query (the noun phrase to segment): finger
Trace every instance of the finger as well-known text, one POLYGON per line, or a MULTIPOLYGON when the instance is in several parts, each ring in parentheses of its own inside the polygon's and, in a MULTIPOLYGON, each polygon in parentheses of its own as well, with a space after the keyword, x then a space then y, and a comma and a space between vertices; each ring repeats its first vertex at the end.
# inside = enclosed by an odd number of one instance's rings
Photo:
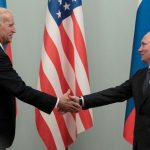
POLYGON ((59 108, 58 111, 63 114, 65 114, 67 111, 63 109, 59 108))
POLYGON ((75 103, 72 103, 70 107, 73 112, 79 112, 81 110, 81 106, 75 103))
POLYGON ((74 96, 69 95, 69 97, 72 101, 77 102, 77 98, 78 97, 74 96))
POLYGON ((81 107, 78 103, 74 102, 72 102, 72 105, 76 108, 81 108, 81 107))
POLYGON ((66 95, 69 95, 71 91, 69 88, 66 93, 66 95))
POLYGON ((70 95, 68 96, 72 99, 75 99, 76 96, 72 96, 70 95))
POLYGON ((74 107, 73 109, 72 104, 68 103, 69 104, 65 105, 64 106, 59 108, 58 111, 62 113, 71 112, 75 111, 74 110, 74 107))
POLYGON ((70 104, 64 108, 63 107, 63 111, 70 112, 74 112, 78 111, 76 107, 74 106, 72 105, 74 104, 70 104))

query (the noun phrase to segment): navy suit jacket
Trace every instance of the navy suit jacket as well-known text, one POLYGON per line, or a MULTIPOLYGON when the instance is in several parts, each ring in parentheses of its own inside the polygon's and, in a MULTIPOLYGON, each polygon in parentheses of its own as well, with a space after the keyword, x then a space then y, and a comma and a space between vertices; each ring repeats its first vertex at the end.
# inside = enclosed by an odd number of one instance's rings
POLYGON ((134 137, 134 149, 137 150, 150 150, 150 85, 148 88, 145 94, 143 94, 143 84, 146 77, 147 69, 147 67, 136 72, 136 74, 119 86, 107 89, 99 92, 84 96, 84 105, 83 109, 87 109, 89 108, 101 106, 109 104, 118 102, 122 102, 132 97, 133 97, 135 102, 136 116, 135 120, 134 137))
POLYGON ((9 147, 12 143, 14 138, 15 132, 15 128, 16 110, 16 106, 14 97, 16 97, 24 102, 32 105, 45 112, 50 114, 53 109, 55 106, 57 99, 56 97, 51 96, 47 94, 34 89, 26 85, 24 81, 19 76, 13 68, 10 60, 6 53, 3 51, 1 47, 0 48, 0 144, 2 144, 6 146, 4 147, 9 147))

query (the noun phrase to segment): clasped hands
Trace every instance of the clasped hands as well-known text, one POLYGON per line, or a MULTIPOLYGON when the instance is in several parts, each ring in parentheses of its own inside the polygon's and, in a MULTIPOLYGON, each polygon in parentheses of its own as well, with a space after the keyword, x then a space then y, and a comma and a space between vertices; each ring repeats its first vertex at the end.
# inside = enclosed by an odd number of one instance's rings
POLYGON ((59 98, 59 102, 57 107, 59 111, 63 113, 70 112, 75 113, 79 112, 82 108, 79 103, 79 97, 75 96, 71 96, 70 94, 70 90, 68 90, 64 95, 59 98))

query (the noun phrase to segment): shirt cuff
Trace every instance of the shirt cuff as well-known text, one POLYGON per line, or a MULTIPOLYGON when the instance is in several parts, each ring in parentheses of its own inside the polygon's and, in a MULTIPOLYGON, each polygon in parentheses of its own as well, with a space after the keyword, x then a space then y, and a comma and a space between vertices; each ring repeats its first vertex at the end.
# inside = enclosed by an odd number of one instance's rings
POLYGON ((55 108, 57 108, 58 104, 60 99, 58 98, 57 97, 57 101, 55 105, 55 108))
POLYGON ((84 97, 82 96, 80 96, 80 100, 82 101, 82 107, 84 107, 84 97))

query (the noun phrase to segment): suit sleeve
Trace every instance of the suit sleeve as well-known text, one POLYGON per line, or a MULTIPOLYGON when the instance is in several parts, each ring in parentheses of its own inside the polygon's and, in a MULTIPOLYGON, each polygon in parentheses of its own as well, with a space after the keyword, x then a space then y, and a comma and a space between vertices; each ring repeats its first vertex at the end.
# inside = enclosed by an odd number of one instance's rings
POLYGON ((85 109, 101 106, 111 104, 113 103, 125 101, 125 100, 130 98, 131 96, 132 98, 132 88, 131 86, 132 78, 128 80, 119 86, 111 88, 98 92, 84 96, 83 95, 84 99, 84 105, 83 109, 85 109))
POLYGON ((7 55, 1 52, 0 53, 0 87, 4 89, 5 91, 21 100, 26 103, 30 104, 47 113, 51 113, 51 112, 55 106, 57 99, 57 98, 47 94, 34 89, 26 85, 24 81, 21 78, 16 72, 13 68, 11 63, 7 55))

